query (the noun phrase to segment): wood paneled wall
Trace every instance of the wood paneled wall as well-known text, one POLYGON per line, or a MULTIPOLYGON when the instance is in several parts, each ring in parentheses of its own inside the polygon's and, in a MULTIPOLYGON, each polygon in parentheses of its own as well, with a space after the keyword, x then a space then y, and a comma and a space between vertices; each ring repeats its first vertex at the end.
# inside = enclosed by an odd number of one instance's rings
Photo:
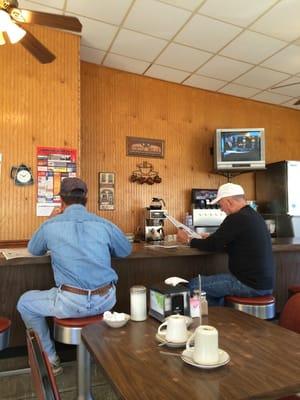
POLYGON ((0 103, 0 151, 3 157, 0 181, 0 240, 13 240, 30 238, 32 233, 44 219, 36 216, 36 185, 21 187, 16 186, 10 176, 11 167, 23 163, 31 167, 36 178, 36 146, 53 146, 70 147, 79 149, 80 129, 80 83, 79 36, 40 27, 34 27, 29 30, 48 48, 58 57, 52 64, 41 64, 30 55, 20 44, 0 46, 0 103))
MULTIPOLYGON (((88 209, 114 222, 127 232, 133 232, 141 223, 141 210, 149 204, 152 197, 156 196, 164 198, 169 213, 179 219, 183 218, 185 212, 189 210, 191 188, 216 188, 221 184, 226 182, 226 178, 212 172, 213 158, 210 152, 214 134, 216 128, 264 127, 266 131, 266 153, 267 163, 284 159, 300 159, 300 115, 299 111, 215 93, 110 69, 82 62, 81 67, 81 125, 82 175, 89 185, 89 196, 88 209), (161 159, 126 156, 126 136, 164 139, 166 144, 165 158, 161 159), (116 172, 116 211, 98 211, 98 175, 100 171, 116 172), (162 178, 162 183, 152 185, 131 183, 128 178, 136 168, 136 164, 144 160, 151 162, 162 178)), ((248 199, 254 199, 254 174, 247 173, 234 178, 234 182, 242 184, 245 188, 248 199)), ((174 231, 168 224, 167 229, 170 233, 174 231)))

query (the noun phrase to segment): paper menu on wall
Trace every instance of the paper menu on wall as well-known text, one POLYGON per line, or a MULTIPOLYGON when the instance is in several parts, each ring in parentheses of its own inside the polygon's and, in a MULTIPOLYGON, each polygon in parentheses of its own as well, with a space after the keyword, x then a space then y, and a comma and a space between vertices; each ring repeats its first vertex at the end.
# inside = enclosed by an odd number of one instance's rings
POLYGON ((201 239, 201 235, 200 235, 195 232, 189 227, 180 222, 174 218, 170 216, 166 213, 165 214, 166 218, 175 226, 176 226, 176 228, 185 230, 187 234, 193 238, 196 238, 201 239))

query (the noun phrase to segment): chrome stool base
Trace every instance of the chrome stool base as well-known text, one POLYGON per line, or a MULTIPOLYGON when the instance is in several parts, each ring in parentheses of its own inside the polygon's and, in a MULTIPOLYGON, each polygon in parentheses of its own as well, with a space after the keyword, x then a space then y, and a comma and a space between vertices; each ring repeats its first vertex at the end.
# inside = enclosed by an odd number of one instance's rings
POLYGON ((97 316, 79 318, 61 319, 54 318, 54 339, 61 343, 75 345, 77 346, 77 384, 78 382, 77 400, 94 400, 90 390, 91 384, 90 373, 91 365, 90 354, 81 339, 81 331, 83 327, 93 323, 99 322, 102 318, 102 315, 95 315, 97 316))
POLYGON ((8 347, 9 343, 10 332, 11 322, 8 318, 2 317, 0 317, 0 350, 3 350, 8 347))
POLYGON ((239 296, 229 295, 225 297, 225 305, 238 310, 254 316, 263 319, 271 319, 275 317, 276 310, 275 307, 275 300, 274 296, 270 295, 251 297, 243 297, 239 296))
POLYGON ((2 350, 8 347, 9 343, 10 329, 8 329, 5 331, 0 333, 0 350, 2 350))
POLYGON ((262 305, 256 305, 240 304, 236 303, 226 302, 226 306, 233 308, 246 313, 262 319, 273 319, 275 316, 275 302, 274 304, 262 305))

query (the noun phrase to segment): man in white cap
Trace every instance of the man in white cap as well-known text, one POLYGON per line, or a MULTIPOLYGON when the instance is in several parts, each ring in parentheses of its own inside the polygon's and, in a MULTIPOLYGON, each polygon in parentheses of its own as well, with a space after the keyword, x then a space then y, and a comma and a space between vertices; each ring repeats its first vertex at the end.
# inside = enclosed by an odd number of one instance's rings
MULTIPOLYGON (((238 184, 228 183, 220 186, 216 198, 210 204, 219 204, 221 208, 227 215, 220 227, 212 234, 203 239, 192 238, 182 229, 178 230, 177 237, 178 241, 188 244, 192 247, 203 251, 218 252, 227 252, 229 273, 206 276, 201 276, 202 290, 206 292, 209 305, 224 305, 224 296, 231 295, 243 297, 254 297, 272 294, 274 279, 274 265, 270 235, 268 231, 264 220, 261 215, 247 205, 243 188, 238 184)), ((198 289, 198 278, 194 278, 190 283, 190 290, 198 289)))
POLYGON ((62 205, 59 213, 43 223, 30 240, 28 250, 34 255, 38 256, 50 251, 52 267, 56 286, 49 290, 34 290, 24 293, 19 300, 17 307, 27 328, 33 328, 39 336, 55 375, 62 373, 62 368, 49 332, 46 317, 53 316, 60 318, 78 318, 101 314, 114 306, 116 301, 116 291, 115 284, 119 278, 112 266, 111 257, 127 257, 131 251, 131 245, 121 230, 111 222, 87 211, 85 207, 87 200, 87 184, 79 178, 66 178, 61 182, 60 194, 62 205))

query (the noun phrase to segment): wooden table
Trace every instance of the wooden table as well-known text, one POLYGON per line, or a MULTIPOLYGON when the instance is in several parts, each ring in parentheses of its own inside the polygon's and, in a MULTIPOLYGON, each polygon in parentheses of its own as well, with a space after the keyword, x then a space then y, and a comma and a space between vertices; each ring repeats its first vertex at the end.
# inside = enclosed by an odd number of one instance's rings
POLYGON ((239 399, 260 400, 274 399, 300 391, 300 335, 280 327, 270 322, 259 319, 233 309, 216 307, 209 309, 209 317, 203 318, 203 323, 215 326, 219 332, 219 347, 228 352, 231 358, 230 363, 220 368, 208 370, 201 369, 185 364, 180 357, 162 354, 161 351, 180 353, 183 349, 170 349, 166 347, 158 347, 155 337, 159 322, 149 317, 145 322, 129 322, 124 328, 114 329, 107 326, 104 321, 84 328, 82 332, 82 338, 90 352, 99 363, 121 399, 132 400, 186 400, 234 400, 239 399))

